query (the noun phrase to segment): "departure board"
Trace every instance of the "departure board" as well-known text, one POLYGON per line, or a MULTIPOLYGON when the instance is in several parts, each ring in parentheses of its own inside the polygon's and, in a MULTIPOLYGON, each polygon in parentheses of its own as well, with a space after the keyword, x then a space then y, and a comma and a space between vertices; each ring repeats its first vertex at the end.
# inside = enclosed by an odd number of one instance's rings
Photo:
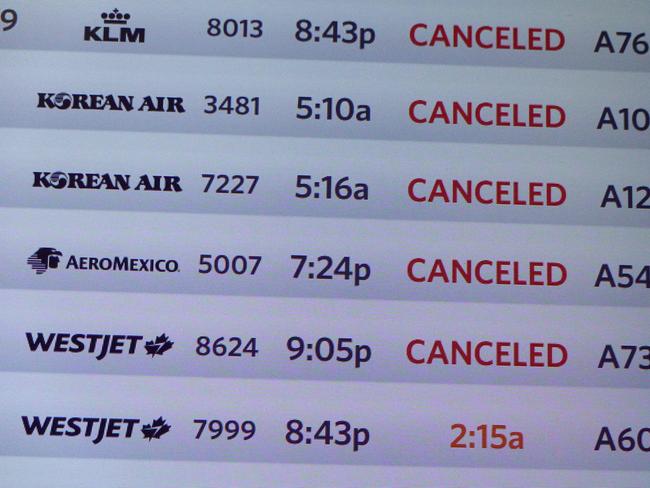
POLYGON ((647 0, 351 0, 194 0, 190 1, 0 0, 0 487, 461 487, 649 487, 650 483, 650 4, 647 0))

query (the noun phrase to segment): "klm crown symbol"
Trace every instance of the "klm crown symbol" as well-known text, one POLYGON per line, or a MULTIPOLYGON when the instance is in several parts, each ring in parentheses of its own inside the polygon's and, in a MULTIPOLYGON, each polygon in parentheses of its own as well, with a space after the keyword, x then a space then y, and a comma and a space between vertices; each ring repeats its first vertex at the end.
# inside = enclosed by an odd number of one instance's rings
POLYGON ((100 17, 104 20, 104 24, 126 24, 130 18, 130 14, 128 13, 123 14, 119 12, 120 11, 116 8, 110 13, 103 12, 100 17))

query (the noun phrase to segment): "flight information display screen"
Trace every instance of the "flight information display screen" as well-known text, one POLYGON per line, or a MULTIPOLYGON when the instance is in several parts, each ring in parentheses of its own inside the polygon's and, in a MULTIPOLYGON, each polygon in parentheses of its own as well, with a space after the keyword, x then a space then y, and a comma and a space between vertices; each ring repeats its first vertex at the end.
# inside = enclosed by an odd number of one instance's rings
POLYGON ((0 485, 28 487, 329 486, 452 487, 650 487, 650 7, 648 1, 446 0, 0 1, 0 485))

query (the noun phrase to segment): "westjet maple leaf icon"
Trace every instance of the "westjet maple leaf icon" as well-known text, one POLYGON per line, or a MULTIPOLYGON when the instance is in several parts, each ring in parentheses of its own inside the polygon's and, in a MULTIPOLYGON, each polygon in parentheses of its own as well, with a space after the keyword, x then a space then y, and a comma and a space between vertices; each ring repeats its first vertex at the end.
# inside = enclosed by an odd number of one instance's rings
POLYGON ((144 424, 141 430, 143 434, 143 438, 149 441, 153 439, 160 439, 160 437, 170 431, 171 427, 161 416, 157 419, 153 420, 151 424, 144 424))
POLYGON ((170 341, 168 336, 165 334, 161 334, 163 335, 158 336, 153 340, 147 341, 145 344, 145 348, 147 352, 147 355, 151 355, 152 358, 158 355, 162 355, 168 350, 172 348, 174 342, 170 341))

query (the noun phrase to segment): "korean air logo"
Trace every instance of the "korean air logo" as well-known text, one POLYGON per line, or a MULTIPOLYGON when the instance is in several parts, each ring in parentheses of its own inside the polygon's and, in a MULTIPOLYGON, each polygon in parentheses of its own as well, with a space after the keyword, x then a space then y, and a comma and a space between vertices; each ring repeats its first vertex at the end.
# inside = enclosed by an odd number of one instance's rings
POLYGON ((72 104, 72 97, 69 93, 61 92, 55 95, 53 99, 54 100, 54 104, 57 108, 61 109, 65 109, 69 108, 72 104))
POLYGON ((50 247, 41 247, 27 259, 27 264, 34 270, 37 275, 42 275, 49 269, 54 269, 58 268, 62 253, 54 248, 50 247))

